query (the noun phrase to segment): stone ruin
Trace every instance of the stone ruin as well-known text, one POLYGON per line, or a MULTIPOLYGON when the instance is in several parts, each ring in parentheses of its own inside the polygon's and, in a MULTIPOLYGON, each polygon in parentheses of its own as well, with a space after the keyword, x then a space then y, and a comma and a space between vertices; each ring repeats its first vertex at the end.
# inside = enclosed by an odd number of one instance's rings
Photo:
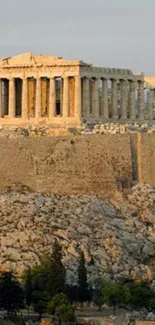
POLYGON ((63 126, 80 126, 82 122, 88 121, 92 123, 96 122, 115 121, 151 121, 155 118, 154 113, 154 92, 152 88, 152 81, 148 80, 143 74, 134 74, 130 69, 118 69, 94 67, 91 65, 78 60, 66 60, 60 57, 47 56, 41 55, 32 55, 30 52, 12 57, 7 57, 0 60, 0 125, 39 124, 48 124, 59 127, 63 126), (149 87, 146 95, 144 89, 145 87, 149 87))

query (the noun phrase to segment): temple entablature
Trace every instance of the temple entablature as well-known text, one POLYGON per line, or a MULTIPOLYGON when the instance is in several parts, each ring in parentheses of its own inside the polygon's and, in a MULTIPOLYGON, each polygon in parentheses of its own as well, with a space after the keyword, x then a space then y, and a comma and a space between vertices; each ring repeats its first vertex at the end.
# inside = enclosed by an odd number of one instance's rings
POLYGON ((148 76, 144 75, 144 84, 145 88, 154 89, 155 89, 155 76, 148 76))

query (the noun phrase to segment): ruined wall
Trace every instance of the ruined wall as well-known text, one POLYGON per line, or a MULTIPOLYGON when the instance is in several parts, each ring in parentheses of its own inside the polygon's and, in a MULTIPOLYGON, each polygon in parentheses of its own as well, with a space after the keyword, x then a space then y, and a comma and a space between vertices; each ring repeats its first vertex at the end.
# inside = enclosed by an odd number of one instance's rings
POLYGON ((51 193, 66 194, 96 194, 105 197, 113 195, 118 188, 130 186, 132 179, 132 168, 130 144, 130 137, 128 133, 124 135, 105 135, 75 136, 32 138, 18 138, 14 139, 0 138, 0 187, 21 183, 39 191, 47 191, 51 193))

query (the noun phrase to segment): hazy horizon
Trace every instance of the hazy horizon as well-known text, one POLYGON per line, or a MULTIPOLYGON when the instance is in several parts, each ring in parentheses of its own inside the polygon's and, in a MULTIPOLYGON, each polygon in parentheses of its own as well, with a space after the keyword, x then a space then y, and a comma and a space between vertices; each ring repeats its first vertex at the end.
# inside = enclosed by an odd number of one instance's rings
POLYGON ((61 56, 67 59, 79 59, 97 66, 132 69, 135 72, 143 72, 146 74, 155 75, 155 38, 153 34, 155 5, 155 0, 149 0, 146 2, 143 0, 130 0, 129 4, 122 0, 98 0, 94 1, 90 0, 26 0, 25 2, 20 0, 0 0, 1 9, 0 14, 0 57, 12 56, 29 51, 33 53, 40 53, 48 55, 61 56))

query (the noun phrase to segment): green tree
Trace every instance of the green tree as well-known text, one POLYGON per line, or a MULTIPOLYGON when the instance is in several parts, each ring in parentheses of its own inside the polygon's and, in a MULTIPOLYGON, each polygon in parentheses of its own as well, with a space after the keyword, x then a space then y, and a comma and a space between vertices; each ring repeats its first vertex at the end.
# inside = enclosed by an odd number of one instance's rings
POLYGON ((32 301, 32 273, 30 268, 27 268, 29 269, 25 272, 24 277, 24 285, 25 297, 26 305, 28 308, 28 312, 29 314, 29 309, 31 305, 32 301))
POLYGON ((103 274, 103 276, 99 278, 96 278, 93 283, 93 301, 98 308, 98 311, 101 311, 101 308, 105 301, 105 300, 102 294, 102 290, 108 285, 109 285, 110 281, 109 276, 107 274, 103 274))
POLYGON ((49 280, 48 278, 50 292, 51 296, 52 297, 59 293, 61 293, 65 291, 66 273, 65 268, 62 262, 62 249, 60 245, 57 240, 55 240, 52 251, 50 263, 49 272, 49 280))
POLYGON ((59 321, 59 325, 60 325, 62 321, 69 322, 71 322, 75 320, 75 312, 73 307, 69 305, 67 296, 65 294, 61 293, 56 295, 52 298, 52 299, 48 304, 47 310, 50 314, 54 314, 57 315, 59 321))
POLYGON ((81 252, 80 257, 78 268, 78 300, 82 303, 88 300, 89 300, 88 286, 87 279, 87 272, 85 264, 85 258, 83 252, 81 252))
POLYGON ((24 277, 24 285, 25 289, 26 303, 28 307, 32 304, 34 311, 38 313, 40 319, 43 312, 46 311, 48 301, 50 301, 51 297, 49 293, 49 280, 50 260, 50 256, 46 255, 41 258, 40 265, 38 265, 34 267, 30 270, 30 269, 25 272, 24 277))
POLYGON ((105 300, 103 296, 94 296, 93 299, 94 304, 98 307, 98 311, 101 311, 101 308, 105 302, 105 300))
POLYGON ((62 250, 57 240, 56 239, 53 245, 52 254, 47 255, 43 256, 40 260, 40 265, 35 266, 31 271, 31 274, 27 272, 27 277, 28 295, 28 299, 31 299, 30 295, 31 287, 32 285, 32 291, 48 292, 50 296, 50 300, 55 294, 66 291, 65 290, 65 281, 66 273, 65 268, 62 262, 62 250), (30 276, 31 278, 31 285, 30 282, 30 276))
POLYGON ((49 303, 48 302, 47 310, 50 314, 54 314, 57 307, 64 304, 68 304, 68 299, 66 295, 62 293, 58 293, 60 294, 55 295, 49 303))
POLYGON ((35 311, 38 312, 41 318, 42 313, 46 310, 48 302, 50 301, 55 294, 65 291, 65 277, 66 273, 62 261, 62 251, 61 247, 56 239, 53 246, 52 254, 48 255, 42 257, 40 261, 40 265, 35 266, 32 270, 28 270, 25 275, 24 280, 25 278, 25 282, 26 302, 28 306, 31 306, 31 301, 35 311))
POLYGON ((46 255, 42 257, 40 261, 40 264, 36 266, 31 270, 32 280, 32 290, 35 291, 41 291, 41 292, 45 291, 49 291, 49 283, 51 264, 51 257, 50 255, 46 255))
POLYGON ((122 304, 127 304, 130 302, 131 298, 131 296, 130 291, 128 287, 122 284, 118 283, 112 283, 110 284, 102 290, 102 295, 105 301, 106 302, 110 305, 114 307, 113 308, 114 316, 116 313, 116 308, 120 305, 118 304, 124 303, 122 304))
POLYGON ((44 292, 38 291, 33 291, 32 296, 32 304, 35 312, 39 314, 39 320, 41 320, 42 315, 45 311, 46 313, 48 302, 50 301, 50 297, 48 292, 42 291, 44 292))
POLYGON ((67 296, 70 303, 71 304, 73 304, 74 301, 77 301, 77 285, 71 285, 67 284, 65 289, 65 293, 67 296))
POLYGON ((130 295, 131 295, 130 304, 134 309, 135 305, 137 309, 140 309, 144 307, 150 309, 150 307, 151 307, 155 306, 155 293, 150 287, 148 283, 144 283, 138 284, 133 283, 129 285, 130 295))
POLYGON ((7 311, 8 314, 15 313, 19 311, 20 309, 24 308, 24 292, 20 284, 16 279, 13 273, 11 272, 3 272, 0 276, 0 308, 7 311))
POLYGON ((67 322, 74 322, 75 320, 75 312, 73 307, 67 304, 63 304, 57 307, 55 312, 59 319, 59 323, 60 325, 62 321, 67 322))
POLYGON ((25 324, 25 320, 22 314, 19 318, 19 324, 21 325, 25 325, 26 323, 25 324))

